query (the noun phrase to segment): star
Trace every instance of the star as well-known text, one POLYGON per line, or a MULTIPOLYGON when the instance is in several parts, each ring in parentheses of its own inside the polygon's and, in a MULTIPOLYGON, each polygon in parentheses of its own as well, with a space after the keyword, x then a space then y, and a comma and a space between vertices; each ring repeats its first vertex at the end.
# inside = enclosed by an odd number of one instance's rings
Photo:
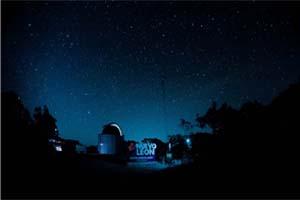
POLYGON ((99 128, 110 121, 120 122, 126 131, 126 138, 140 140, 146 137, 159 138, 166 141, 167 133, 180 132, 176 127, 178 120, 184 116, 193 120, 196 113, 205 113, 214 100, 221 104, 225 101, 234 107, 242 104, 248 99, 258 99, 265 103, 293 82, 300 73, 298 52, 300 52, 297 35, 293 20, 298 14, 291 15, 294 8, 290 5, 280 7, 262 6, 258 11, 252 6, 237 4, 231 10, 218 3, 211 7, 199 2, 178 2, 158 3, 157 7, 151 2, 126 3, 122 2, 87 2, 80 6, 67 1, 58 7, 52 2, 34 4, 29 2, 25 4, 17 3, 13 7, 4 1, 3 6, 7 11, 3 17, 3 32, 5 36, 3 40, 3 53, 2 61, 3 89, 16 91, 31 113, 36 105, 49 104, 55 114, 61 136, 84 139, 83 143, 95 144, 99 128))

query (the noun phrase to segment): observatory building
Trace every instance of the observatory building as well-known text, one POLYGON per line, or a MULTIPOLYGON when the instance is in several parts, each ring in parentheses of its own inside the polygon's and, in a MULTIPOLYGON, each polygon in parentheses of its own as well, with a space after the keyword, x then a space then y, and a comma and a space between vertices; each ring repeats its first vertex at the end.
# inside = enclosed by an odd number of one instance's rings
POLYGON ((117 155, 122 154, 124 141, 124 136, 118 124, 116 123, 109 123, 103 127, 103 131, 98 136, 98 150, 99 154, 110 155, 117 155))

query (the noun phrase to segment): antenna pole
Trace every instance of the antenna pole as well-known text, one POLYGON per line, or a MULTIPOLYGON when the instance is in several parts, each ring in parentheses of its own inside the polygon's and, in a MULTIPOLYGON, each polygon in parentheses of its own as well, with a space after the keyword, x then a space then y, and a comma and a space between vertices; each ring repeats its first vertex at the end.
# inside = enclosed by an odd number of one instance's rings
POLYGON ((162 97, 163 118, 164 127, 164 131, 167 136, 167 126, 166 121, 167 123, 166 114, 166 93, 165 86, 166 76, 165 76, 163 68, 162 67, 161 73, 161 77, 160 75, 161 81, 162 97))

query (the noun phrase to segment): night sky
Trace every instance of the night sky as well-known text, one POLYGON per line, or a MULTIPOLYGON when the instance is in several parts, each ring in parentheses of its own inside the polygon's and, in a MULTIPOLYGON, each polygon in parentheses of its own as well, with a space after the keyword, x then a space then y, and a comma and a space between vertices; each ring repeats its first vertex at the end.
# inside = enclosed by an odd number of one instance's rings
MULTIPOLYGON (((97 134, 101 132, 104 124, 115 121, 120 124, 126 139, 141 140, 146 137, 156 137, 166 142, 167 134, 184 133, 180 125, 180 117, 193 122, 197 113, 203 115, 214 100, 219 105, 225 102, 238 109, 245 101, 256 100, 264 104, 270 103, 272 97, 287 88, 289 84, 295 82, 300 74, 299 2, 290 3, 268 2, 261 3, 255 2, 158 2, 2 2, 2 23, 1 28, 2 38, 1 91, 14 90, 32 114, 35 106, 47 105, 52 115, 56 118, 60 136, 67 139, 76 139, 87 145, 97 145, 97 134), (163 89, 165 87, 165 99, 163 89)), ((194 131, 208 131, 195 128, 194 131)))

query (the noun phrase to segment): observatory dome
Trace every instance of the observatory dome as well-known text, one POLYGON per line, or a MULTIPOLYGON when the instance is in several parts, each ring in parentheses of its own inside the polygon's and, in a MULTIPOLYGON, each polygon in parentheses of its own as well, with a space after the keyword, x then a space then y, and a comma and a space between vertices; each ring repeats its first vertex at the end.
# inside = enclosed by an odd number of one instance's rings
POLYGON ((102 134, 106 134, 119 136, 123 136, 120 126, 116 123, 112 122, 113 123, 110 123, 104 126, 102 132, 102 134))

